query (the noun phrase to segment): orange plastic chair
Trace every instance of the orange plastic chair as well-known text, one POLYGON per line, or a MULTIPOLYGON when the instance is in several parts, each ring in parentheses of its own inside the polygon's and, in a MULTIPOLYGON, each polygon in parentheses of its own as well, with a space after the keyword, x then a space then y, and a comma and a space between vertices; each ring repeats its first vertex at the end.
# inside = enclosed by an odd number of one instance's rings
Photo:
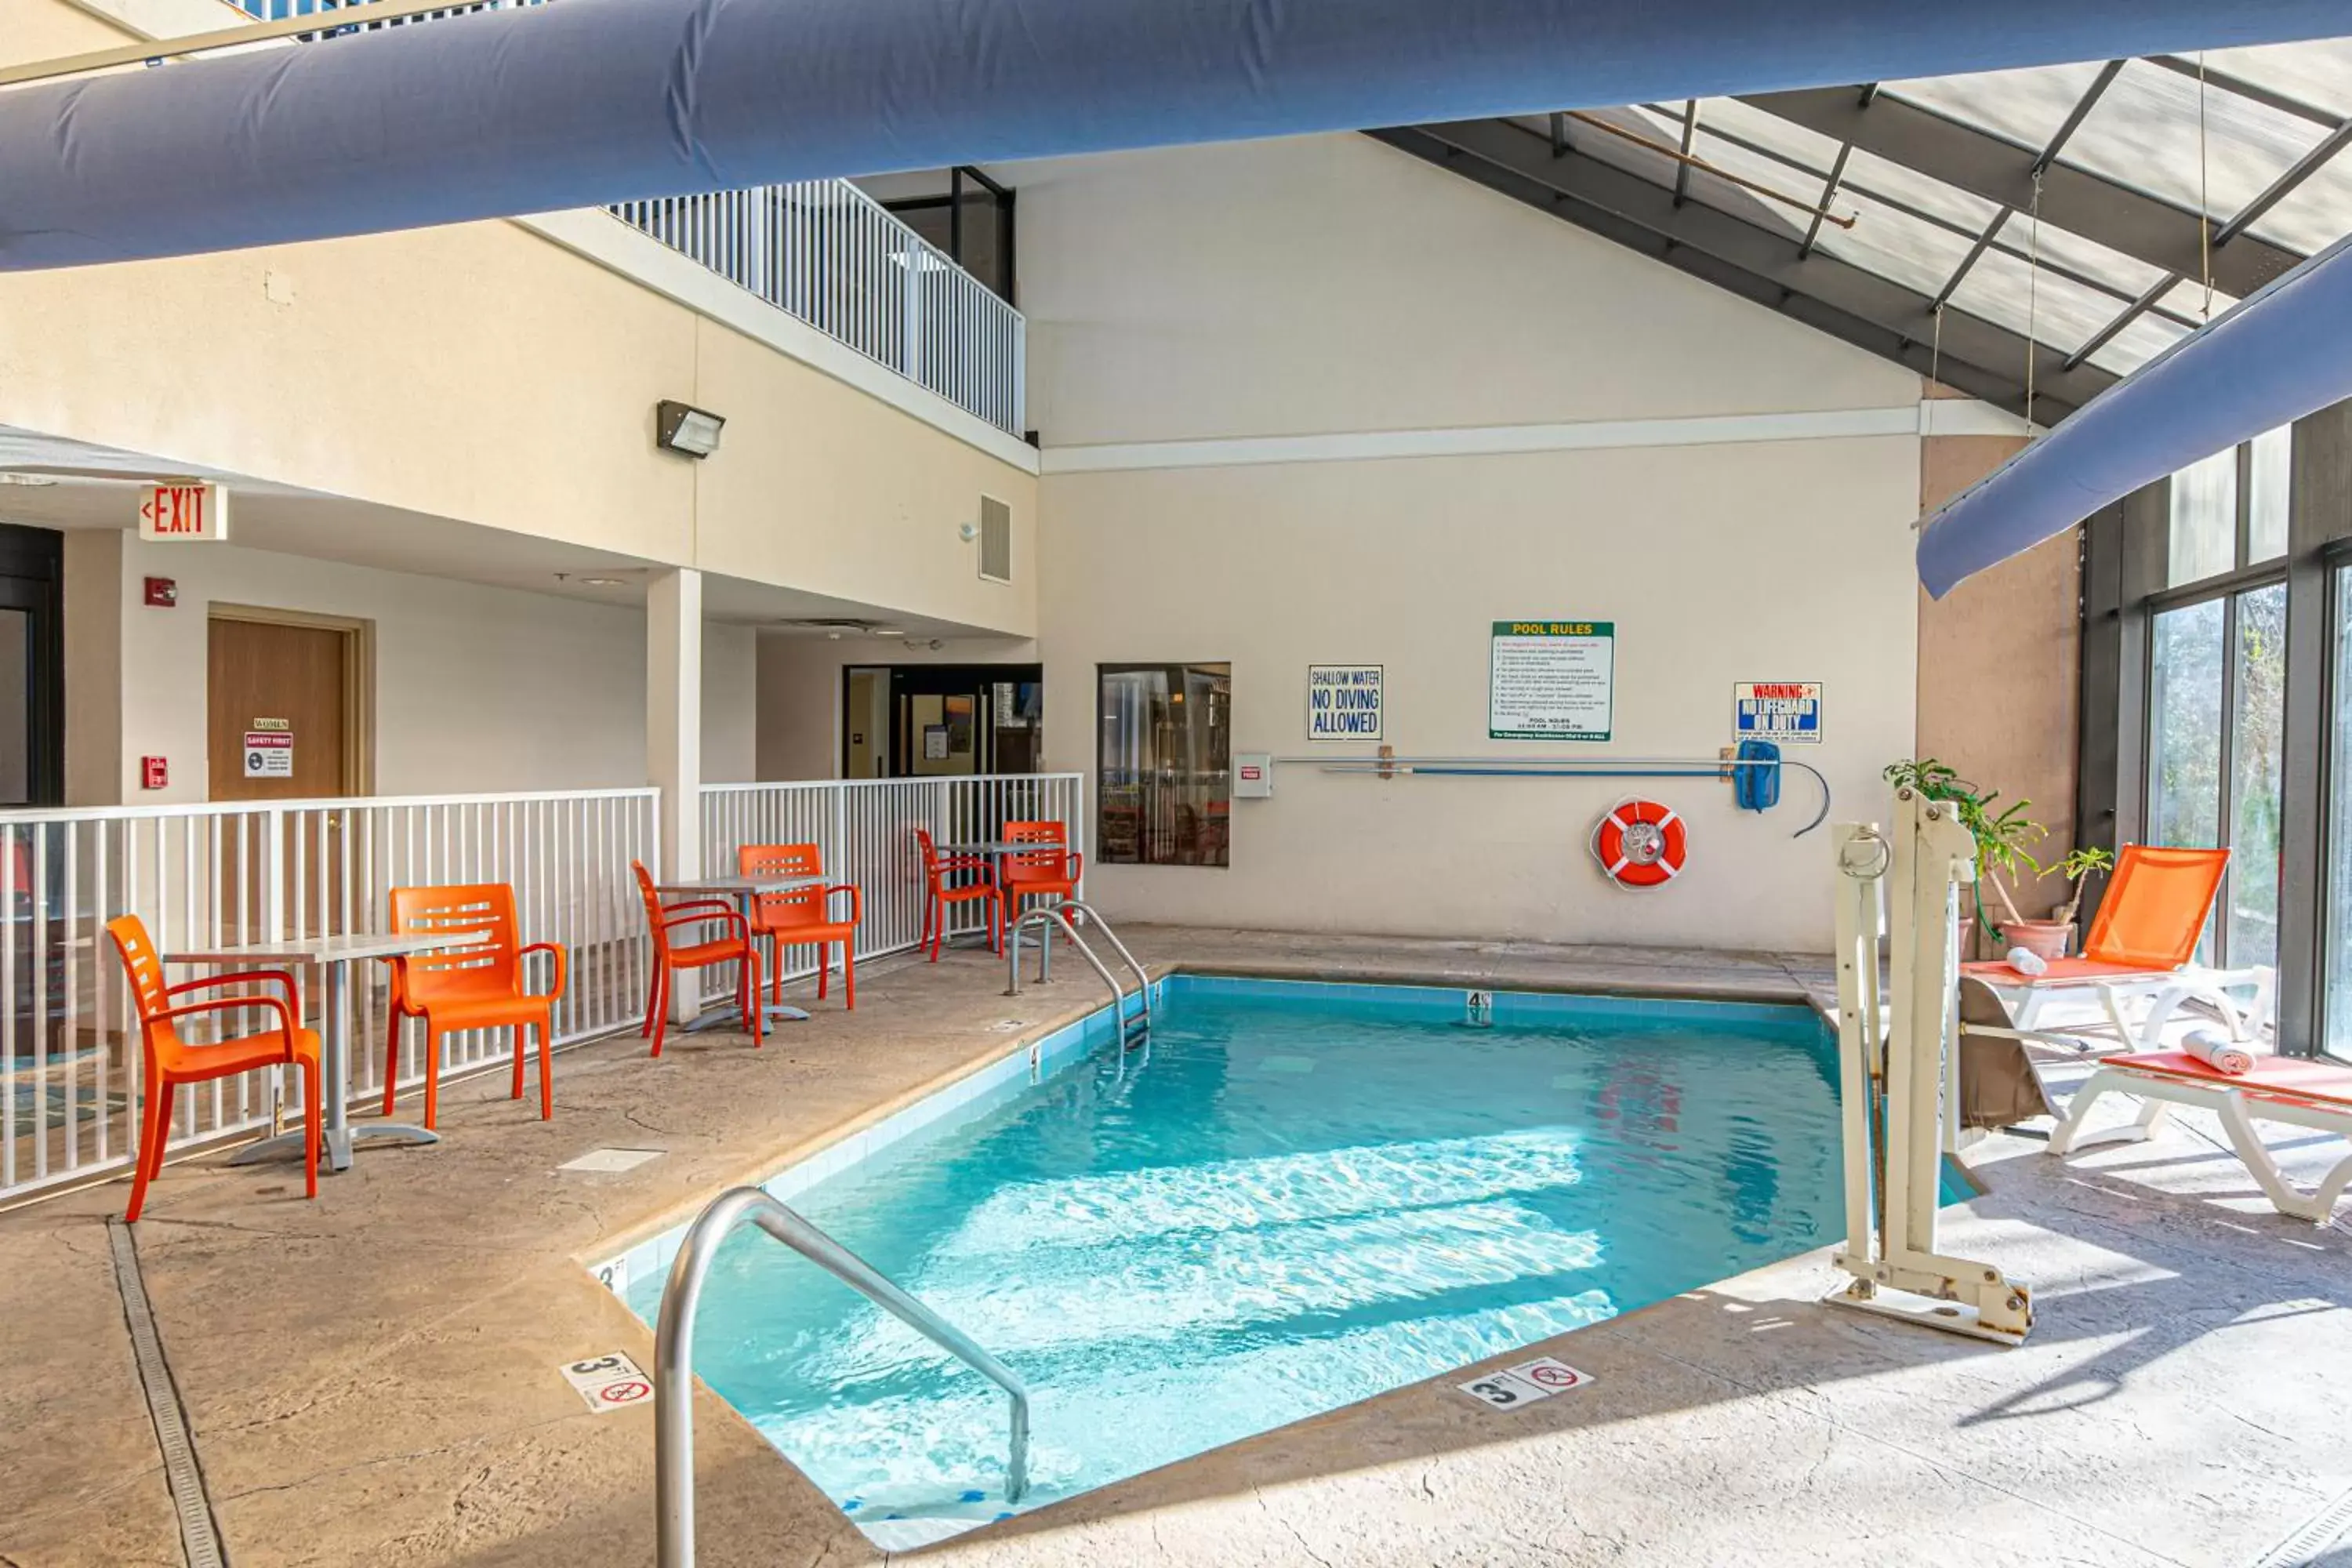
POLYGON ((1058 821, 1012 821, 1003 825, 1003 840, 1012 843, 1035 843, 1045 847, 1008 855, 1005 858, 1003 892, 1006 921, 1017 921, 1026 899, 1049 896, 1063 900, 1074 899, 1082 869, 1083 856, 1067 848, 1066 825, 1058 821))
POLYGON ((919 947, 929 945, 930 962, 938 963, 944 934, 947 905, 985 900, 989 906, 989 944, 992 952, 1001 952, 1003 903, 991 861, 982 856, 941 856, 928 830, 915 829, 925 878, 926 901, 919 947), (976 879, 960 885, 951 879, 970 875, 976 879))
POLYGON ((565 991, 568 957, 561 944, 544 942, 520 946, 514 891, 505 883, 424 888, 395 888, 390 893, 391 929, 395 932, 478 932, 479 945, 387 959, 392 970, 384 1075, 383 1113, 389 1117, 394 1107, 401 1029, 404 1018, 422 1017, 426 1025, 423 1126, 436 1126, 441 1039, 446 1032, 509 1026, 515 1033, 511 1099, 523 1098, 527 1027, 538 1031, 541 1120, 551 1120, 551 1042, 553 1005, 565 991), (532 952, 548 952, 553 959, 552 986, 544 995, 526 990, 522 959, 532 952))
POLYGON ((651 1056, 660 1056, 674 973, 728 963, 739 963, 738 995, 747 1029, 758 1047, 763 1046, 760 959, 749 925, 740 910, 730 900, 718 898, 698 899, 665 906, 650 873, 641 862, 631 862, 646 909, 653 943, 653 978, 646 1018, 641 1034, 652 1036, 651 1056), (686 945, 674 944, 670 934, 675 928, 715 924, 731 927, 730 935, 686 945))
POLYGON ((107 924, 130 981, 141 1030, 145 1075, 141 1139, 126 1222, 138 1220, 148 1187, 163 1163, 178 1087, 275 1065, 299 1065, 304 1076, 306 1192, 315 1198, 321 1131, 320 1036, 299 1025, 299 999, 293 976, 287 971, 239 972, 167 984, 161 960, 140 917, 121 916, 107 924), (255 1034, 197 1046, 181 1039, 174 1024, 183 1016, 263 1008, 276 1014, 276 1026, 255 1034), (249 993, 173 1005, 172 998, 197 991, 244 983, 270 983, 284 994, 249 993))
MULTIPOLYGON (((758 896, 751 930, 770 939, 770 976, 779 1002, 782 998, 784 973, 783 951, 787 945, 814 944, 818 948, 818 999, 825 997, 830 970, 830 945, 840 944, 846 1009, 855 1008, 855 936, 862 917, 862 892, 857 886, 846 883, 758 896), (846 892, 851 900, 846 922, 831 920, 831 896, 846 892)), ((738 853, 739 873, 746 878, 823 876, 820 847, 814 844, 741 846, 738 853)))

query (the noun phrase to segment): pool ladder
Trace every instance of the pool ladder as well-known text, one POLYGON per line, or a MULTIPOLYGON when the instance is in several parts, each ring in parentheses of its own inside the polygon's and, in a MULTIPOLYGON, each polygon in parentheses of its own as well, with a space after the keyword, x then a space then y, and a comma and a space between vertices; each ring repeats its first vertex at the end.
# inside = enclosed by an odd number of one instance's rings
POLYGON ((1036 982, 1049 982, 1052 932, 1058 926, 1110 990, 1123 1048, 1135 1049, 1148 1041, 1151 1026, 1151 985, 1148 973, 1107 920, 1087 903, 1072 899, 1027 911, 1013 922, 1007 935, 1008 983, 1006 996, 1021 995, 1020 960, 1023 932, 1034 927, 1041 931, 1036 982), (1132 1016, 1127 1008, 1127 993, 1117 976, 1078 931, 1079 921, 1098 930, 1135 977, 1140 1005, 1132 1016))
POLYGON ((791 1208, 757 1187, 737 1187, 722 1194, 698 1215, 683 1239, 665 1286, 656 1327, 655 1384, 658 1568, 692 1568, 695 1562, 692 1339, 700 1292, 719 1246, 739 1226, 750 1222, 852 1288, 1001 1387, 1010 1397, 1010 1430, 1006 1473, 1006 1501, 1017 1502, 1026 1490, 1030 1408, 1023 1381, 969 1338, 791 1208))

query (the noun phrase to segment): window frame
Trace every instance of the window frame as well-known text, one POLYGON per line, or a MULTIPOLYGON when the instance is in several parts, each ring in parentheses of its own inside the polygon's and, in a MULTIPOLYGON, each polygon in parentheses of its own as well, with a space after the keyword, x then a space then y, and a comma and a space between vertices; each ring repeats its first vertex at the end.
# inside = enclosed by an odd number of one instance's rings
MULTIPOLYGON (((2280 779, 2281 827, 2275 1014, 2278 1048, 2286 1055, 2318 1055, 2324 1047, 2328 948, 2327 859, 2352 824, 2326 820, 2336 768, 2352 768, 2352 746, 2334 756, 2331 728, 2336 638, 2350 634, 2335 601, 2336 568, 2352 565, 2352 402, 2296 420, 2288 458, 2287 548, 2281 555, 2249 564, 2252 442, 2239 444, 2235 566, 2179 586, 2168 584, 2171 480, 2160 480, 2086 519, 2082 530, 2081 666, 2077 814, 2079 843, 2110 848, 2146 839, 2154 730, 2153 622, 2158 614, 2225 598, 2223 722, 2220 741, 2221 842, 2234 835, 2238 813, 2234 693, 2241 655, 2239 595, 2284 583, 2286 592, 2285 668, 2280 779)), ((2083 910, 2085 922, 2094 914, 2105 879, 2095 879, 2083 910)), ((2226 918, 2214 958, 2227 960, 2226 918)))

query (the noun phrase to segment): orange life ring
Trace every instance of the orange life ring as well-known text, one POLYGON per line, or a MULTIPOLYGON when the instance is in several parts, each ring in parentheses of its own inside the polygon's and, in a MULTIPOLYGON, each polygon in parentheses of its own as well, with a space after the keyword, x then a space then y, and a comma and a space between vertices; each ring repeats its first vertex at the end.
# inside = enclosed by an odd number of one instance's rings
POLYGON ((1618 804, 1596 825, 1591 848, 1605 873, 1620 885, 1633 889, 1661 887, 1681 872, 1686 858, 1686 833, 1683 820, 1670 808, 1656 802, 1630 798, 1618 804))

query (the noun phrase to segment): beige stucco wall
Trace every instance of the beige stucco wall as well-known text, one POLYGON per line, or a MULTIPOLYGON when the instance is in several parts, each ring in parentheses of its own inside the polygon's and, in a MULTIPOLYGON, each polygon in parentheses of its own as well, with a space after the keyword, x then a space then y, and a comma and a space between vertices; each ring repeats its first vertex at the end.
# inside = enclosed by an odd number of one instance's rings
MULTIPOLYGON (((635 786, 646 783, 645 617, 636 610, 225 546, 152 545, 119 532, 68 534, 68 739, 70 804, 160 804, 206 799, 206 656, 208 608, 215 602, 368 620, 374 629, 375 793, 379 795, 635 786), (123 678, 110 701, 103 604, 111 590, 123 678), (142 601, 144 576, 171 575, 180 590, 176 607, 150 609, 142 601), (139 758, 165 756, 172 783, 163 792, 139 788, 139 758)), ((713 783, 751 777, 754 743, 754 631, 746 626, 704 628, 704 770, 713 783)))
MULTIPOLYGON (((1906 519, 1916 495, 1916 443, 1893 439, 1052 478, 1048 482, 1045 637, 1048 762, 1057 769, 1089 766, 1093 725, 1052 721, 1090 693, 1098 661, 1232 660, 1235 745, 1281 754, 1306 753, 1306 669, 1318 661, 1385 665, 1388 741, 1401 752, 1444 756, 1711 757, 1731 739, 1734 681, 1824 681, 1826 742, 1790 752, 1827 773, 1843 813, 1871 812, 1877 769, 1911 744, 1914 633, 1906 519), (1605 747, 1487 741, 1489 623, 1522 617, 1611 619, 1616 623, 1615 740, 1605 747)), ((1811 780, 1790 775, 1780 807, 1764 816, 1733 809, 1727 786, 1710 780, 1366 779, 1281 764, 1276 799, 1234 803, 1229 869, 1096 866, 1090 889, 1111 913, 1226 924, 1585 941, 1818 948, 1829 942, 1824 835, 1791 838, 1820 802, 1811 780), (1667 889, 1636 895, 1608 885, 1585 847, 1597 816, 1633 793, 1665 801, 1690 823, 1690 868, 1667 889)))
POLYGON ((1193 147, 1011 166, 1020 195, 1022 303, 1031 323, 1031 417, 1047 446, 1889 406, 1916 401, 1916 375, 1361 136, 1347 135, 1193 147))
MULTIPOLYGON (((1095 666, 1109 660, 1231 660, 1237 747, 1303 754, 1309 663, 1384 664, 1389 740, 1402 753, 1709 759, 1732 739, 1735 681, 1825 682, 1826 743, 1791 752, 1828 773, 1841 815, 1874 815, 1879 767, 1913 746, 1916 631, 1909 527, 1919 498, 1915 375, 1361 137, 1327 137, 1071 161, 1014 171, 1022 192, 1024 303, 1031 320, 1034 408, 1045 442, 1042 626, 1051 766, 1092 769, 1095 666), (1885 437, 1639 447, 1628 431, 1600 449, 1265 463, 1237 448, 1217 467, 1156 467, 1148 448, 1119 471, 1068 472, 1071 448, 1325 433, 1391 440, 1412 431, 1897 410, 1885 437), (1524 616, 1616 622, 1616 738, 1604 747, 1488 741, 1486 734, 1490 623, 1524 616)), ((1792 838, 1820 800, 1811 781, 1793 774, 1775 812, 1738 813, 1716 780, 1365 779, 1279 765, 1276 799, 1234 803, 1230 868, 1092 867, 1089 889, 1113 914, 1289 928, 1815 949, 1829 943, 1825 834, 1792 838), (1607 884, 1586 847, 1598 815, 1637 791, 1673 805, 1691 824, 1690 868, 1664 890, 1633 894, 1607 884)))

